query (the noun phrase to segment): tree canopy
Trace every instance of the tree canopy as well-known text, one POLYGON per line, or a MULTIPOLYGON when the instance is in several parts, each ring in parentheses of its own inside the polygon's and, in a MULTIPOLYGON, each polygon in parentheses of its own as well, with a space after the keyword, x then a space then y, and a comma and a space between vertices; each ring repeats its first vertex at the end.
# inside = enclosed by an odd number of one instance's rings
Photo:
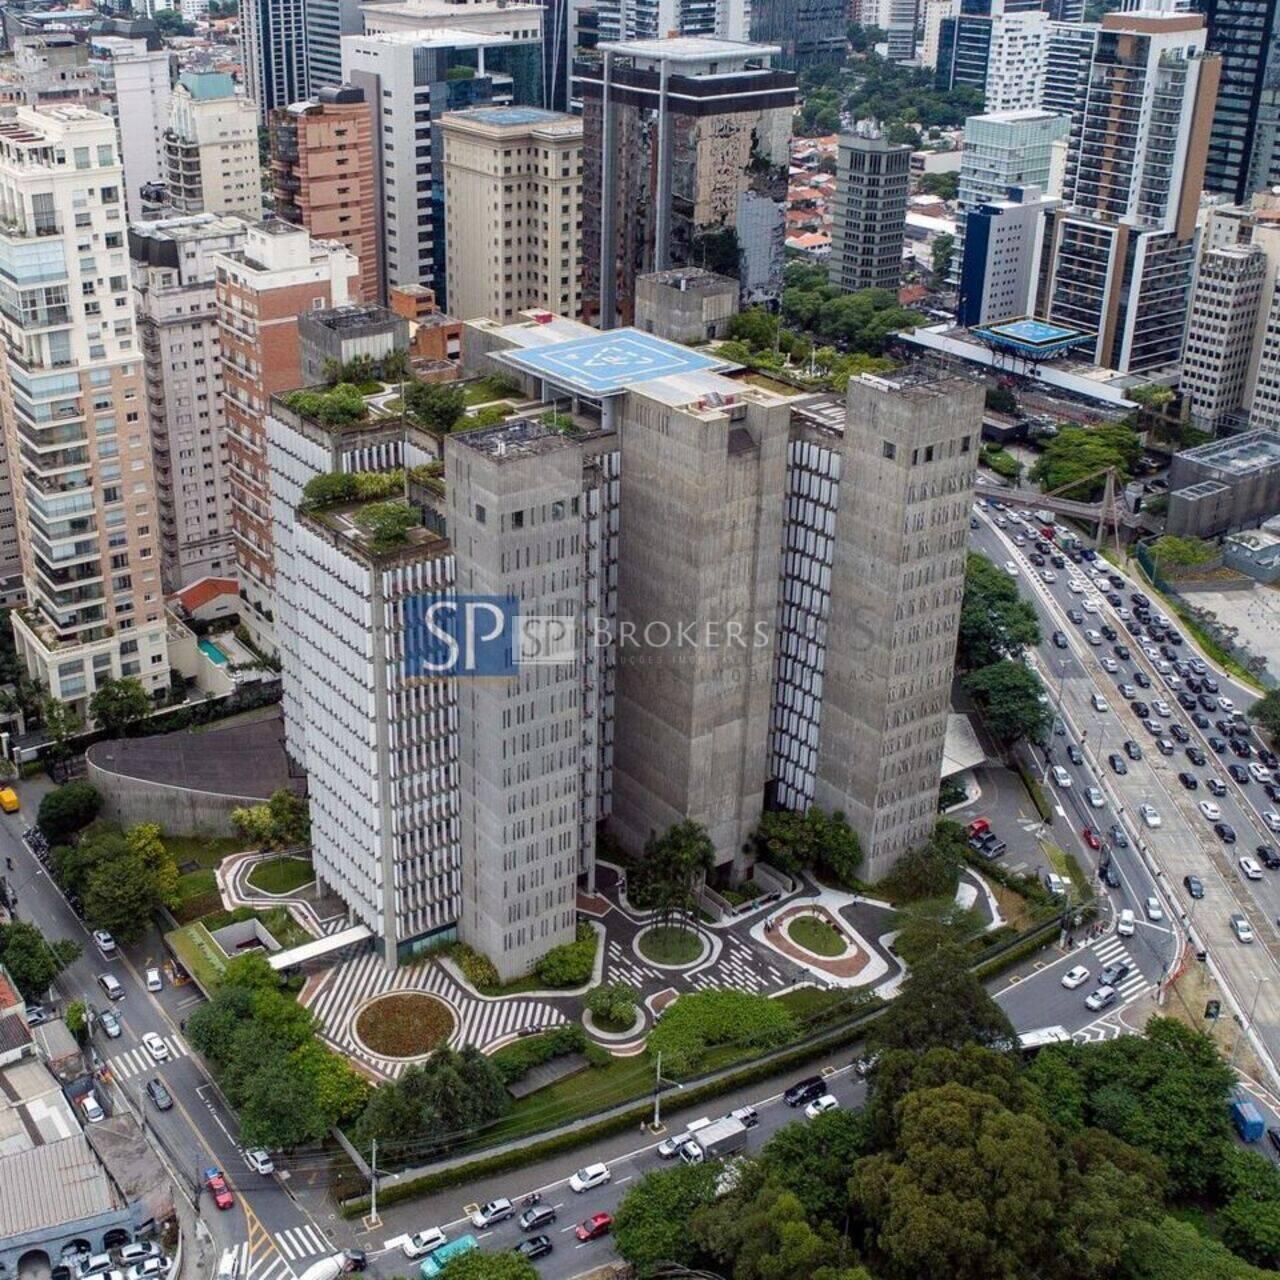
POLYGON ((1042 635, 1034 607, 1019 591, 1015 582, 986 557, 976 553, 969 553, 966 563, 965 582, 958 635, 957 664, 962 670, 969 671, 990 665, 1006 658, 1020 658, 1027 647, 1035 647, 1041 643, 1042 635))
POLYGON ((8 972, 24 998, 31 1002, 46 992, 62 969, 81 953, 81 945, 70 939, 47 940, 41 930, 32 924, 16 920, 8 924, 0 924, 0 962, 8 972))
POLYGON ((1052 720, 1052 712, 1047 702, 1041 700, 1044 690, 1038 675, 1021 661, 1005 659, 981 668, 965 677, 964 686, 981 709, 984 723, 995 739, 1006 749, 1021 739, 1040 742, 1047 736, 1052 720))
POLYGON ((151 698, 140 681, 133 677, 101 681, 89 702, 89 713, 96 725, 113 737, 122 736, 131 725, 148 714, 154 708, 151 698))
POLYGON ((37 826, 51 845, 56 845, 87 826, 101 812, 102 796, 90 782, 80 780, 65 784, 43 795, 38 809, 37 826))
POLYGON ((849 825, 843 813, 828 814, 815 805, 803 814, 787 811, 769 811, 764 813, 753 836, 759 855, 776 867, 794 876, 805 870, 820 870, 846 886, 853 887, 862 858, 862 851, 857 835, 849 825))
POLYGON ((1093 478, 1072 488, 1066 496, 1083 501, 1092 501, 1101 496, 1105 487, 1105 477, 1094 473, 1115 467, 1121 484, 1131 478, 1142 456, 1140 435, 1123 422, 1097 426, 1063 424, 1055 436, 1046 441, 1043 451, 1030 471, 1030 478, 1046 492, 1055 491, 1089 476, 1093 478))

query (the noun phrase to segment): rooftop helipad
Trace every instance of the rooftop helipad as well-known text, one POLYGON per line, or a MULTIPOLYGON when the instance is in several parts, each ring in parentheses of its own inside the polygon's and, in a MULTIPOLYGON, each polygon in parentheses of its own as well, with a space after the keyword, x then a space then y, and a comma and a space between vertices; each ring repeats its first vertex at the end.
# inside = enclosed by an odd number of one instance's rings
POLYGON ((501 353, 501 358, 523 371, 545 379, 570 392, 594 398, 618 395, 633 385, 671 376, 731 367, 731 363, 634 329, 620 329, 534 348, 512 349, 501 353))

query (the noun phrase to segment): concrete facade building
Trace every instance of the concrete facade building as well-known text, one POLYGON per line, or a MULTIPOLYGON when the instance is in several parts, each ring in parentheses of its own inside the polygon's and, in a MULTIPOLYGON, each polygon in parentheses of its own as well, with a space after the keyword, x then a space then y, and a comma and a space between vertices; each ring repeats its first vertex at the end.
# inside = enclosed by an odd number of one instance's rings
MULTIPOLYGON (((445 112, 485 105, 535 105, 542 97, 541 8, 520 4, 503 10, 504 23, 525 34, 518 35, 453 26, 346 37, 343 41, 343 80, 365 90, 366 100, 375 105, 373 172, 381 177, 378 214, 383 233, 383 294, 392 287, 422 284, 432 288, 443 309, 448 310, 443 149, 438 143, 440 118, 445 112)), ((458 6, 464 15, 472 6, 458 6)))
POLYGON ((577 117, 533 107, 479 107, 442 115, 439 130, 443 152, 447 293, 452 311, 468 318, 488 317, 506 324, 525 310, 540 308, 564 315, 576 315, 581 309, 582 146, 583 124, 577 117))
POLYGON ((88 45, 69 30, 51 30, 46 33, 15 36, 10 45, 10 56, 0 68, 0 101, 31 106, 73 103, 97 110, 102 109, 102 84, 96 68, 89 65, 88 45))
POLYGON ((849 381, 846 416, 837 431, 819 419, 805 426, 792 448, 787 513, 785 579, 780 598, 779 684, 772 750, 778 802, 789 808, 842 810, 860 836, 868 877, 882 877, 903 853, 923 842, 934 827, 949 703, 983 406, 982 385, 928 371, 891 381, 866 376, 849 381))
POLYGON ((0 313, 6 355, 0 362, 0 404, 9 459, 23 458, 21 473, 11 477, 28 608, 11 614, 19 654, 30 674, 56 696, 83 708, 101 680, 132 674, 153 694, 168 689, 157 508, 142 359, 130 289, 121 165, 114 123, 108 117, 71 105, 52 108, 19 108, 0 124, 0 210, 9 229, 0 244, 9 296, 0 313))
POLYGON ((1007 199, 978 204, 968 210, 967 227, 957 291, 957 322, 970 328, 1031 315, 1043 260, 1046 217, 1061 204, 1034 187, 1012 187, 1007 199))
POLYGON ((1091 352, 1095 364, 1124 373, 1175 367, 1180 357, 1194 269, 1195 229, 1220 64, 1216 56, 1204 54, 1204 20, 1195 14, 1107 14, 1096 37, 1081 125, 1069 146, 1063 190, 1064 207, 1050 218, 1051 261, 1036 312, 1051 321, 1097 335, 1091 352))
POLYGON ((189 72, 182 75, 172 94, 169 124, 164 136, 165 174, 169 201, 175 214, 186 215, 200 213, 235 214, 256 222, 263 214, 256 111, 252 102, 236 93, 231 76, 215 72, 189 72))
POLYGON ((243 248, 217 256, 216 265, 216 296, 223 375, 225 417, 231 475, 232 528, 236 554, 236 574, 245 603, 241 618, 261 652, 276 650, 273 544, 266 444, 265 415, 271 396, 302 385, 298 316, 305 311, 345 305, 351 301, 359 269, 356 260, 342 244, 313 241, 305 230, 277 218, 249 226, 243 248))
POLYGON ((1168 533, 1207 538, 1262 524, 1280 511, 1280 434, 1273 430, 1255 429, 1176 453, 1169 474, 1168 533))
POLYGON ((841 0, 751 0, 748 37, 754 42, 777 45, 781 50, 778 66, 798 70, 821 62, 843 61, 846 45, 847 5, 841 0))
POLYGON ((313 238, 342 242, 360 263, 359 296, 365 301, 377 301, 381 291, 381 226, 378 214, 379 178, 373 167, 373 107, 360 87, 340 86, 322 88, 314 99, 274 110, 270 117, 271 159, 275 216, 305 228, 313 238))
POLYGON ((868 288, 897 289, 901 276, 911 154, 910 146, 889 143, 885 134, 874 121, 860 121, 853 132, 840 135, 836 192, 833 204, 832 247, 827 270, 831 283, 846 293, 868 288))
POLYGON ((355 303, 342 307, 304 312, 298 318, 302 386, 315 386, 326 380, 327 367, 332 360, 343 366, 357 359, 379 360, 395 351, 407 351, 409 344, 409 321, 376 304, 355 303))
POLYGON ((583 101, 584 145, 584 312, 608 329, 633 318, 635 276, 672 267, 706 265, 743 274, 736 228, 747 193, 768 204, 752 204, 753 240, 777 245, 773 280, 763 289, 755 279, 752 292, 779 298, 790 126, 797 95, 795 74, 773 68, 778 47, 702 38, 681 38, 601 45, 602 61, 575 66, 575 91, 583 101), (775 237, 760 236, 759 218, 771 211, 775 237))
POLYGON ((90 41, 90 65, 97 71, 103 88, 103 111, 117 121, 125 179, 126 205, 130 221, 138 221, 143 215, 142 186, 164 181, 163 137, 169 121, 171 80, 171 55, 167 49, 150 50, 146 39, 115 36, 93 36, 90 41))
POLYGON ((240 249, 246 241, 247 225, 242 219, 205 214, 136 224, 128 233, 132 286, 144 363, 159 515, 161 575, 166 595, 205 577, 233 574, 235 558, 231 527, 231 485, 215 287, 215 255, 240 249))
POLYGON ((636 328, 671 341, 697 345, 728 336, 729 321, 739 312, 739 285, 736 280, 695 267, 687 267, 636 277, 636 328))

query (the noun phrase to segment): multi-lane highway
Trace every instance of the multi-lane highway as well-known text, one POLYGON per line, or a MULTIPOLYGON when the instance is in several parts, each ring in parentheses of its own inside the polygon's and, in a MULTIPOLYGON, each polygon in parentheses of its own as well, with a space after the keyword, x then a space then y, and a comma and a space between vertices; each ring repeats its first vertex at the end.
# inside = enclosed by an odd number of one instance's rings
MULTIPOLYGON (((1137 935, 1167 932, 1169 940, 1193 939, 1264 1047, 1273 1079, 1280 1050, 1280 873, 1261 867, 1259 878, 1248 878, 1239 863, 1241 856, 1264 862, 1259 846, 1280 847, 1280 838, 1266 825, 1277 806, 1248 768, 1262 769, 1262 744, 1250 729, 1230 720, 1255 697, 1212 665, 1181 632, 1175 619, 1162 621, 1158 599, 1148 611, 1161 636, 1157 642, 1135 614, 1134 598, 1143 588, 1126 577, 1118 587, 1107 578, 1117 571, 1102 561, 1060 565, 1036 549, 1035 521, 981 507, 982 521, 973 534, 973 546, 1010 571, 1039 614, 1045 640, 1034 658, 1055 708, 1082 740, 1083 766, 1070 764, 1066 742, 1055 734, 1047 782, 1077 831, 1087 822, 1104 838, 1115 820, 1124 827, 1130 847, 1112 856, 1123 876, 1139 880, 1154 868, 1164 920, 1145 920, 1145 890, 1137 883, 1123 888, 1135 913, 1137 935), (1231 917, 1242 913, 1255 934, 1254 942, 1242 942, 1231 917), (1072 775, 1070 788, 1054 783, 1052 765, 1064 765, 1072 775), (1099 787, 1103 806, 1095 810, 1086 797, 1089 786, 1099 787), (1180 693, 1195 701, 1195 708, 1179 705, 1180 693), (1204 688, 1205 673, 1217 688, 1204 688)), ((1166 972, 1176 963, 1166 947, 1160 966, 1166 972)))
POLYGON ((107 1066, 111 1082, 103 1087, 113 1109, 128 1107, 144 1119, 177 1184, 190 1197, 202 1183, 205 1168, 221 1167, 233 1188, 236 1202, 231 1210, 218 1212, 208 1191, 199 1194, 199 1210, 212 1235, 211 1249, 236 1248, 241 1256, 240 1280, 290 1280, 315 1258, 333 1252, 333 1245, 292 1194, 288 1178, 264 1177, 249 1170, 243 1160, 236 1121, 190 1051, 181 1030, 187 1016, 203 999, 192 983, 173 987, 166 972, 162 991, 147 992, 144 975, 147 967, 164 965, 161 937, 152 928, 142 941, 107 959, 23 839, 24 815, 10 815, 0 820, 0 852, 14 861, 7 880, 17 893, 16 917, 36 923, 48 939, 71 938, 83 945, 82 955, 60 975, 56 988, 59 1006, 80 998, 99 1009, 111 1008, 122 1026, 119 1038, 109 1038, 99 1027, 91 1042, 107 1066), (161 1036, 169 1050, 170 1060, 155 1064, 140 1041, 149 1031, 161 1036), (163 1112, 144 1094, 147 1081, 161 1079, 175 1104, 163 1112), (114 976, 126 992, 122 1000, 109 1001, 96 979, 105 972, 114 976))

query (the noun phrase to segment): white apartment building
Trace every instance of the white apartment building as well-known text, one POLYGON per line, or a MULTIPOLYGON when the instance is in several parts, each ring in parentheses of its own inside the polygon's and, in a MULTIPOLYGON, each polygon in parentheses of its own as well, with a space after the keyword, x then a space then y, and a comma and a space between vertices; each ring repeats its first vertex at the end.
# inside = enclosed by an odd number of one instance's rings
POLYGON ((426 285, 434 289, 442 310, 453 311, 447 295, 446 237, 437 184, 443 184, 441 149, 433 142, 441 116, 453 107, 539 102, 541 95, 541 9, 535 6, 512 6, 521 36, 488 30, 471 31, 458 27, 391 31, 343 38, 343 80, 363 89, 374 110, 374 172, 381 175, 380 207, 383 230, 384 287, 426 285), (463 67, 470 73, 460 80, 455 73, 463 67))
MULTIPOLYGON (((612 42, 664 38, 672 35, 709 37, 737 41, 750 40, 751 0, 601 0, 597 5, 600 42, 612 42)), ((914 5, 915 0, 897 0, 898 3, 914 5)))
POLYGON ((984 106, 988 114, 1035 108, 1043 99, 1051 23, 1046 13, 1036 10, 1028 12, 1006 12, 992 24, 988 60, 984 106))
POLYGON ((51 108, 18 108, 0 120, 0 325, 6 351, 0 362, 0 404, 9 459, 23 461, 14 482, 15 512, 28 605, 11 615, 19 652, 32 676, 59 698, 83 705, 102 679, 136 675, 152 693, 167 689, 169 679, 160 573, 159 530, 141 351, 130 292, 122 166, 113 121, 76 105, 51 108))
POLYGON ((536 107, 486 107, 447 113, 440 118, 444 176, 448 307, 453 314, 470 319, 486 317, 506 324, 523 311, 540 308, 571 317, 581 311, 582 119, 536 107))
POLYGON ((216 300, 214 255, 239 249, 245 241, 248 224, 236 217, 202 214, 136 224, 129 232, 132 285, 144 360, 159 512, 162 579, 166 595, 205 576, 232 576, 236 568, 231 523, 230 484, 216 300))
POLYGON ((123 162, 127 210, 130 221, 139 221, 143 213, 141 187, 164 180, 163 136, 169 121, 171 78, 171 55, 167 49, 149 50, 145 39, 114 36, 93 36, 90 41, 90 63, 97 71, 103 86, 104 110, 116 121, 123 162))
POLYGON ((235 214, 255 222, 263 216, 257 117, 253 103, 237 92, 231 76, 217 72, 189 72, 182 75, 173 91, 168 126, 163 135, 166 180, 171 206, 176 214, 235 214))
POLYGON ((943 19, 955 17, 959 11, 959 0, 922 0, 921 13, 922 37, 919 54, 920 65, 927 69, 935 69, 938 63, 940 30, 943 19))

